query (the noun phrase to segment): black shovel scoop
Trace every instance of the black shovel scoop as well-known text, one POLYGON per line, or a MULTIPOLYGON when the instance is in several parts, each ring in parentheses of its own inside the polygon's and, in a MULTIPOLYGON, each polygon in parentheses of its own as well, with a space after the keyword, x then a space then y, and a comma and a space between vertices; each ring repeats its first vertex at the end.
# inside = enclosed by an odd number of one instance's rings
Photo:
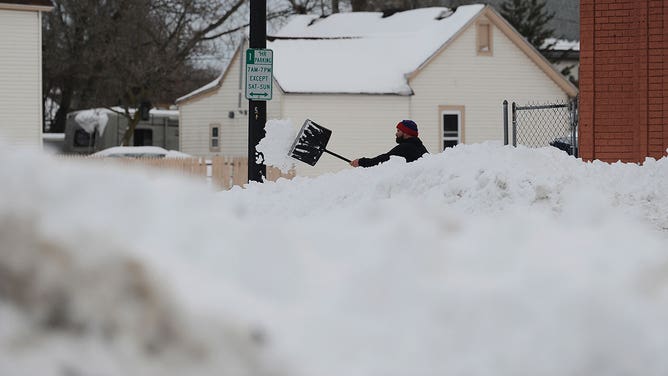
POLYGON ((308 118, 304 123, 295 140, 290 150, 289 154, 291 157, 313 166, 317 163, 323 153, 325 152, 334 156, 347 162, 351 162, 350 160, 326 149, 326 147, 332 132, 328 129, 320 126, 308 118))

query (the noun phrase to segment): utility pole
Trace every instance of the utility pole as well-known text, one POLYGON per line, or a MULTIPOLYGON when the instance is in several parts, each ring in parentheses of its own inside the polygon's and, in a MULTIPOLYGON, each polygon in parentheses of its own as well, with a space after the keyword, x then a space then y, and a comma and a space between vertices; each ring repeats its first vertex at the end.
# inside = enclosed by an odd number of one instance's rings
MULTIPOLYGON (((266 174, 266 167, 264 164, 264 156, 256 150, 256 146, 265 135, 266 111, 266 101, 261 101, 249 99, 249 115, 248 138, 248 181, 262 182, 266 174)), ((249 47, 252 49, 262 49, 266 48, 266 0, 250 0, 250 34, 249 47)))

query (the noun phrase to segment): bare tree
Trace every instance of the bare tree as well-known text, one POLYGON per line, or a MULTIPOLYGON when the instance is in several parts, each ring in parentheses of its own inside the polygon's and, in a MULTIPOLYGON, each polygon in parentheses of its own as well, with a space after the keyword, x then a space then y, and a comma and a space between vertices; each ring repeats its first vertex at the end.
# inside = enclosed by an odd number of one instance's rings
POLYGON ((86 92, 85 86, 89 83, 86 78, 89 72, 99 68, 95 63, 90 63, 85 59, 89 57, 95 43, 92 28, 89 24, 93 25, 94 14, 85 11, 85 2, 64 0, 55 4, 52 12, 46 14, 44 18, 43 49, 43 79, 45 96, 56 97, 59 105, 51 130, 62 133, 68 110, 76 99, 77 92, 86 92))
MULTIPOLYGON (((59 0, 52 11, 44 16, 44 94, 57 97, 60 107, 51 131, 63 132, 67 113, 73 108, 83 108, 91 106, 120 106, 130 125, 123 139, 123 144, 128 144, 140 119, 141 111, 132 111, 150 102, 173 101, 177 89, 182 94, 191 90, 187 86, 201 85, 203 80, 211 79, 210 69, 194 64, 197 57, 211 52, 212 42, 245 30, 248 25, 248 0, 104 0, 59 0)), ((291 14, 312 12, 322 0, 283 0, 273 2, 267 17, 271 19, 291 14)))
POLYGON ((160 97, 160 93, 177 83, 188 70, 190 57, 204 48, 202 42, 234 31, 244 26, 237 24, 228 25, 227 21, 245 4, 244 0, 220 2, 185 0, 126 0, 121 17, 127 27, 109 37, 112 46, 123 46, 118 49, 114 48, 104 54, 109 76, 101 78, 104 83, 103 87, 116 94, 118 103, 123 109, 123 115, 127 117, 129 125, 122 140, 123 145, 128 145, 141 118, 143 111, 130 111, 150 107, 150 102, 160 97))
POLYGON ((44 16, 44 94, 57 97, 60 107, 53 125, 53 131, 63 131, 67 112, 74 108, 89 106, 121 106, 130 123, 123 142, 128 143, 139 120, 140 112, 131 110, 139 107, 142 102, 166 100, 165 94, 174 92, 174 85, 184 85, 184 77, 207 77, 207 69, 197 68, 192 61, 192 56, 205 51, 206 41, 244 27, 243 23, 229 21, 248 3, 243 0, 213 2, 202 0, 62 0, 55 3, 54 10, 44 16))
POLYGON ((287 0, 289 3, 294 13, 299 14, 306 14, 310 12, 315 8, 316 8, 319 1, 315 0, 287 0))

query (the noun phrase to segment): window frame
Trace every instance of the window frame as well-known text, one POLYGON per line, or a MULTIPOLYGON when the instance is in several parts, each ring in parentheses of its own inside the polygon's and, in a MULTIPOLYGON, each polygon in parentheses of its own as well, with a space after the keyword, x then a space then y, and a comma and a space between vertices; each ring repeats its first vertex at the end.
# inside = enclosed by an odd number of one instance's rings
POLYGON ((210 153, 211 152, 220 152, 221 148, 220 146, 221 142, 220 143, 221 135, 221 125, 218 123, 211 123, 209 129, 209 143, 208 141, 210 153), (215 137, 214 134, 214 129, 218 130, 217 131, 217 135, 215 137), (214 142, 215 140, 215 144, 214 146, 214 142))
POLYGON ((456 140, 458 145, 464 143, 465 119, 465 106, 439 106, 439 131, 440 135, 439 137, 440 149, 441 151, 445 150, 445 142, 456 140), (458 125, 457 134, 456 138, 451 136, 446 138, 445 133, 445 128, 444 115, 458 115, 458 125))

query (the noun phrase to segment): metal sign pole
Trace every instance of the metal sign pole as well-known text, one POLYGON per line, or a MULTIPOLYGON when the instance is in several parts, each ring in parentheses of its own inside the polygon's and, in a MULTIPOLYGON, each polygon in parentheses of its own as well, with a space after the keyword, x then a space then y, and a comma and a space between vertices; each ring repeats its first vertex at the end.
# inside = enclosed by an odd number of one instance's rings
MULTIPOLYGON (((262 182, 266 174, 266 167, 264 164, 264 156, 256 151, 256 147, 260 141, 265 136, 266 110, 266 101, 249 100, 248 152, 248 181, 262 182)), ((266 0, 250 0, 250 33, 249 48, 266 48, 266 0)))

